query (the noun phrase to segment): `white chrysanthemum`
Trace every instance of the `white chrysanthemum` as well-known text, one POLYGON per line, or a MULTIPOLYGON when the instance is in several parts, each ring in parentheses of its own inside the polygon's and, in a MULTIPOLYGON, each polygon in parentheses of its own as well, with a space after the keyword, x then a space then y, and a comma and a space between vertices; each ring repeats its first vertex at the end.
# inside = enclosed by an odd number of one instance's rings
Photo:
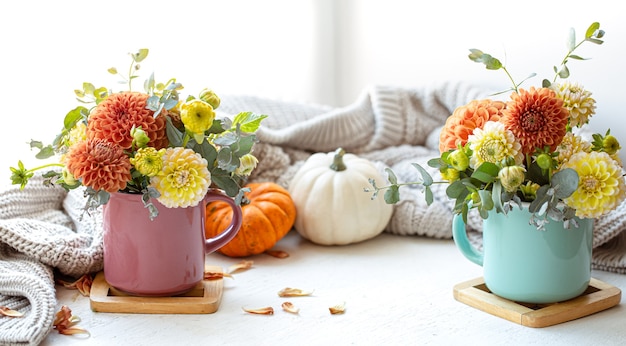
POLYGON ((483 128, 476 128, 468 138, 468 142, 473 153, 470 159, 470 166, 474 168, 478 167, 485 162, 497 163, 509 157, 513 157, 517 165, 521 165, 523 161, 523 155, 521 151, 521 144, 515 140, 515 137, 511 131, 505 129, 504 124, 498 122, 488 121, 483 128))
POLYGON ((576 83, 566 82, 562 84, 553 84, 552 88, 556 93, 558 97, 564 101, 563 106, 570 112, 569 125, 572 127, 579 127, 587 123, 592 115, 595 114, 595 99, 591 98, 592 93, 586 90, 581 86, 576 83))

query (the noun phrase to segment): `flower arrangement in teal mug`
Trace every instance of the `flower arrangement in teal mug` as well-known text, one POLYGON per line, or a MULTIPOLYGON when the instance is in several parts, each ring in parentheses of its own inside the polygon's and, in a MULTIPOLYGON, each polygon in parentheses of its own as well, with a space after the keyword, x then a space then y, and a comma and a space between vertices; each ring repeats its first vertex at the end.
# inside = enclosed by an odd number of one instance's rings
POLYGON ((541 86, 519 87, 530 77, 517 84, 500 60, 477 49, 470 49, 469 58, 491 70, 503 70, 512 83, 510 98, 507 102, 494 99, 474 100, 454 110, 441 131, 439 148, 442 155, 427 162, 430 167, 438 168, 444 181, 435 182, 428 172, 418 164, 414 164, 422 179, 417 182, 399 182, 392 169, 387 169, 390 185, 382 187, 374 186, 374 197, 382 190, 386 190, 384 196, 387 203, 393 204, 399 201, 399 186, 419 184, 424 187, 426 201, 430 204, 434 200, 430 186, 437 183, 449 184, 446 190, 447 197, 455 201, 454 211, 466 221, 469 209, 477 209, 482 218, 487 218, 491 210, 506 214, 515 205, 528 202, 531 215, 530 223, 541 229, 552 219, 565 222, 566 228, 577 223, 575 218, 597 218, 616 208, 626 197, 626 188, 622 164, 619 158, 620 143, 610 132, 593 134, 589 140, 583 138, 579 131, 595 113, 595 101, 590 92, 579 84, 566 81, 571 75, 567 64, 572 60, 586 60, 573 52, 584 43, 602 44, 605 33, 595 21, 588 28, 583 39, 577 43, 574 29, 570 30, 567 53, 559 65, 554 67, 555 74, 553 80, 543 79, 541 86))

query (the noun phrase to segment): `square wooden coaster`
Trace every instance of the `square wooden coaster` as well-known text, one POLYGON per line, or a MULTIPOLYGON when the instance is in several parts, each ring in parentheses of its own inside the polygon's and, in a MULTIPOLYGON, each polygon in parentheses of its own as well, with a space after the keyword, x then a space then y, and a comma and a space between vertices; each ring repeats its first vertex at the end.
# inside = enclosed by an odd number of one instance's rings
POLYGON ((490 292, 484 283, 484 279, 481 277, 455 285, 453 293, 456 300, 488 313, 528 327, 545 327, 581 318, 612 307, 620 303, 622 291, 618 288, 593 278, 590 281, 589 287, 582 295, 567 301, 549 304, 531 304, 514 302, 497 296, 490 292))
MULTIPOLYGON (((140 297, 127 295, 110 286, 105 279, 103 271, 95 276, 90 293, 90 306, 92 311, 99 312, 129 313, 152 314, 209 314, 217 311, 221 301, 223 290, 223 279, 208 280, 204 280, 189 292, 180 295, 169 297, 140 297)), ((223 268, 219 267, 207 266, 204 270, 212 272, 221 273, 223 268)))

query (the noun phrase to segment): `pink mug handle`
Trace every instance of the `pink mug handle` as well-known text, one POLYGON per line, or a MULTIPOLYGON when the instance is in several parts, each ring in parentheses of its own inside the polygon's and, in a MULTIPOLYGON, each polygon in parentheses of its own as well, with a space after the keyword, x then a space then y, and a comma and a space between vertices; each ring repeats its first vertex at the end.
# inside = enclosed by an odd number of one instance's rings
POLYGON ((243 217, 241 206, 236 204, 233 199, 220 190, 216 189, 209 189, 208 193, 204 200, 205 205, 213 201, 221 201, 226 203, 231 207, 233 214, 230 225, 220 233, 213 237, 205 239, 205 253, 211 253, 224 246, 236 236, 241 226, 243 217))

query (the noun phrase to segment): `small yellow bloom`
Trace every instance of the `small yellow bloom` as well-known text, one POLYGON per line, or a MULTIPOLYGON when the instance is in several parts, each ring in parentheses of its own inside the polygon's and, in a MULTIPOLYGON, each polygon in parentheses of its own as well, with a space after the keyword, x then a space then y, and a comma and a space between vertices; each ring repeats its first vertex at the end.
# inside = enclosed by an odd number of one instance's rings
POLYGON ((197 99, 195 99, 185 103, 181 107, 181 120, 186 128, 191 132, 195 134, 202 134, 211 127, 215 118, 215 113, 212 106, 208 103, 197 99))
POLYGON ((562 141, 557 148, 558 153, 558 157, 556 158, 558 165, 560 165, 569 160, 572 155, 578 152, 590 152, 592 147, 591 143, 572 133, 568 131, 562 141))
POLYGON ((149 136, 146 133, 141 127, 142 126, 138 127, 133 126, 131 130, 131 136, 133 139, 133 144, 138 148, 142 148, 146 146, 150 140, 149 136))
POLYGON ((602 152, 595 152, 587 153, 583 152, 572 155, 562 168, 572 168, 579 174, 579 185, 576 191, 563 201, 570 207, 576 209, 576 216, 587 218, 596 218, 616 208, 626 197, 626 186, 620 165, 606 153, 602 152))
POLYGON ((443 179, 451 183, 460 179, 460 172, 453 168, 448 168, 440 172, 443 179))
POLYGON ((150 185, 160 193, 159 201, 168 208, 179 207, 187 207, 197 205, 205 196, 211 183, 211 177, 207 167, 207 161, 200 155, 194 151, 187 148, 177 147, 175 148, 167 148, 163 156, 163 169, 155 176, 151 180, 150 185))
POLYGON ((539 184, 529 181, 527 183, 519 186, 519 188, 523 195, 525 200, 527 201, 531 201, 536 199, 536 194, 540 186, 539 184))
POLYGON ((165 149, 157 150, 152 147, 145 147, 138 149, 134 157, 130 158, 130 162, 135 168, 138 172, 145 176, 152 177, 158 174, 162 169, 163 165, 163 161, 162 157, 165 152, 165 149))
POLYGON ((246 154, 240 158, 240 163, 239 167, 235 170, 234 174, 241 176, 249 176, 256 167, 258 163, 258 159, 254 156, 251 154, 246 154))
POLYGON ((69 132, 67 138, 67 146, 70 147, 77 143, 87 139, 86 130, 87 127, 85 123, 81 121, 80 121, 76 123, 76 124, 69 132))

